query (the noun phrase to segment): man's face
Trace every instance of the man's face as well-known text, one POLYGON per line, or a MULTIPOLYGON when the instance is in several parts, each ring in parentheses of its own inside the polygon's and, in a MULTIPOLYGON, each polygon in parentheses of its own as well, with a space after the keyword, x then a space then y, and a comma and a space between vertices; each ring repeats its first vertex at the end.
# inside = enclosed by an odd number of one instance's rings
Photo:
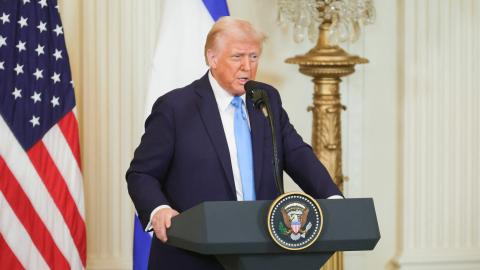
POLYGON ((222 40, 220 40, 215 48, 208 50, 207 55, 209 64, 213 77, 217 80, 221 87, 228 91, 231 94, 237 96, 241 95, 245 93, 244 85, 249 80, 254 80, 256 75, 260 53, 260 46, 257 41, 252 40, 248 41, 235 39, 234 37, 225 36, 222 40))

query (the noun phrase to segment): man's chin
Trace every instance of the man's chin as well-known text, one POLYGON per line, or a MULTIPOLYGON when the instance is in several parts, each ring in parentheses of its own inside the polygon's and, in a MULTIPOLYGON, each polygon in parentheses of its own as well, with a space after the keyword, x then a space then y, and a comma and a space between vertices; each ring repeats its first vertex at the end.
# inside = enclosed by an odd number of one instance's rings
POLYGON ((246 92, 244 88, 242 87, 241 89, 237 89, 236 91, 237 95, 242 95, 246 93, 244 92, 246 92))
POLYGON ((239 85, 232 89, 231 95, 232 94, 236 96, 240 96, 244 94, 245 94, 245 90, 243 85, 239 85))

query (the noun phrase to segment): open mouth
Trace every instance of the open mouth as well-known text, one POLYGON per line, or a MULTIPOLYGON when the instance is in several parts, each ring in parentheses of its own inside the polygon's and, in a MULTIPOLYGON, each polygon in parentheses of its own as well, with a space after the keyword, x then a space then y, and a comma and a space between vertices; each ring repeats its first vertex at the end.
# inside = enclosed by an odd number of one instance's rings
POLYGON ((245 84, 249 79, 246 77, 241 77, 237 79, 239 80, 241 84, 245 84))

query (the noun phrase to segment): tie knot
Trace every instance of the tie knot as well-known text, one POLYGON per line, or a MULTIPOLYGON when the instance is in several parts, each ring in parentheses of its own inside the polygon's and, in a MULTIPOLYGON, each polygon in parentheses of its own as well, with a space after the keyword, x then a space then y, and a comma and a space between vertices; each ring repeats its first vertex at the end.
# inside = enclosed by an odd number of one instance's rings
POLYGON ((242 101, 241 97, 240 96, 236 96, 232 99, 231 103, 234 107, 239 108, 241 107, 242 101))

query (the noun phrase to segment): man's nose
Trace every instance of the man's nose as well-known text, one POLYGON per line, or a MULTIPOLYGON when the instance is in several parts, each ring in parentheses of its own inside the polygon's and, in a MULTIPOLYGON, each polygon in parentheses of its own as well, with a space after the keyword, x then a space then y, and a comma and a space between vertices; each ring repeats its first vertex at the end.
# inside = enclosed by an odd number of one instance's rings
POLYGON ((251 67, 251 65, 250 60, 248 56, 246 56, 242 58, 242 70, 245 71, 250 71, 251 67))

